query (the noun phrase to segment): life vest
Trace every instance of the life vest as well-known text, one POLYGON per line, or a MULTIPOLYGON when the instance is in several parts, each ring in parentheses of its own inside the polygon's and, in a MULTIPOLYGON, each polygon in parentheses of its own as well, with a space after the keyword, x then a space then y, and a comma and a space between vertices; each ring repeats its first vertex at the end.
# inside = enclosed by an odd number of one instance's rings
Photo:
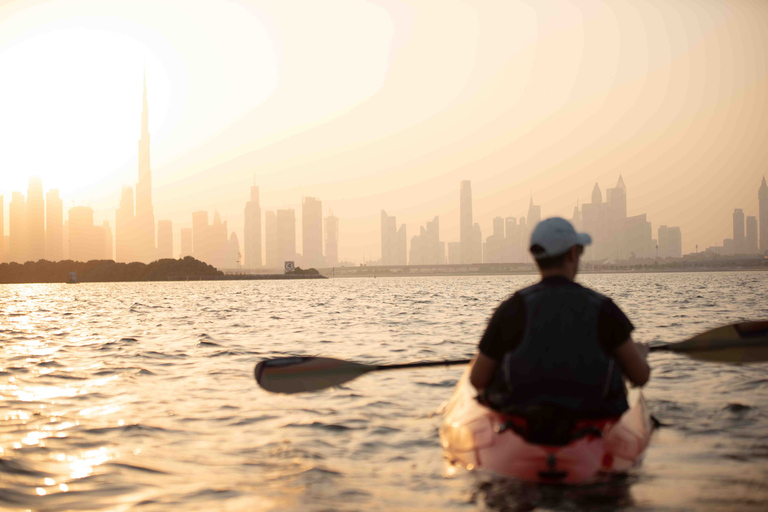
POLYGON ((534 285, 519 292, 525 307, 526 321, 523 337, 515 349, 505 354, 486 396, 490 405, 501 411, 526 417, 535 417, 542 408, 562 410, 565 415, 576 415, 583 418, 600 418, 620 416, 628 407, 622 372, 614 358, 605 353, 599 342, 598 325, 601 306, 607 297, 578 285, 543 286, 534 285))

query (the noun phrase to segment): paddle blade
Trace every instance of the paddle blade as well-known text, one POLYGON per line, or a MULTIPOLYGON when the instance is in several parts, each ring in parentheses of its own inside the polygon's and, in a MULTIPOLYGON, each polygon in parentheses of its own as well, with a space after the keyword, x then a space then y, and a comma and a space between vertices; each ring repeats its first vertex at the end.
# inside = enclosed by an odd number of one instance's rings
POLYGON ((312 357, 285 357, 269 359, 259 362, 255 368, 255 376, 256 380, 262 388, 270 392, 287 394, 314 391, 340 385, 368 372, 376 369, 377 367, 330 358, 312 357))
POLYGON ((762 362, 768 361, 768 320, 758 322, 745 322, 719 327, 703 333, 683 342, 666 345, 660 350, 666 350, 684 354, 692 358, 700 360, 739 363, 762 362))

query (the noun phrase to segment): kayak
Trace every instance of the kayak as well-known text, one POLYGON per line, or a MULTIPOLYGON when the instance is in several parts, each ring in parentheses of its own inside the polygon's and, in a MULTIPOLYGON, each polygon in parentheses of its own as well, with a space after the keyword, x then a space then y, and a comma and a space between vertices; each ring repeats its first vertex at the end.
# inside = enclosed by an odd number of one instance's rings
POLYGON ((484 469, 499 475, 536 483, 587 484, 604 479, 607 475, 624 473, 640 464, 653 430, 653 423, 646 403, 639 389, 631 389, 628 394, 629 409, 618 419, 581 421, 574 425, 574 438, 563 445, 536 444, 526 441, 521 433, 526 422, 521 418, 502 414, 480 404, 476 399, 477 392, 469 382, 469 369, 460 379, 452 396, 446 406, 439 432, 440 440, 449 461, 462 464, 469 469, 484 469))

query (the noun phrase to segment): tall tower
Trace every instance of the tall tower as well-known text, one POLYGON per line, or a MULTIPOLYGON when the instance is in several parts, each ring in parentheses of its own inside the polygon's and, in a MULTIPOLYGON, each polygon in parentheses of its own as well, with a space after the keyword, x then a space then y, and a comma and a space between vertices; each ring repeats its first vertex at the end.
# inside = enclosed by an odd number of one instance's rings
POLYGON ((150 164, 150 137, 148 129, 148 108, 146 82, 146 72, 144 78, 142 119, 141 124, 141 134, 138 144, 138 182, 136 188, 136 218, 137 252, 139 261, 148 262, 155 259, 155 223, 152 202, 152 184, 150 164))
POLYGON ((42 182, 39 177, 31 177, 29 180, 26 203, 26 242, 27 246, 26 257, 28 260, 35 261, 45 258, 45 208, 42 182))
POLYGON ((247 202, 244 209, 244 237, 245 267, 248 269, 257 269, 262 267, 261 224, 261 211, 259 201, 259 186, 252 186, 250 192, 250 201, 247 202))
POLYGON ((734 250, 736 255, 745 254, 746 250, 745 227, 745 216, 742 209, 735 209, 733 215, 733 232, 734 250))
POLYGON ((471 181, 461 181, 460 190, 460 241, 461 263, 466 264, 473 263, 473 242, 474 238, 473 223, 472 200, 471 181))
POLYGON ((758 192, 759 204, 759 250, 760 254, 765 254, 768 250, 768 186, 766 183, 765 175, 762 180, 762 184, 758 192))

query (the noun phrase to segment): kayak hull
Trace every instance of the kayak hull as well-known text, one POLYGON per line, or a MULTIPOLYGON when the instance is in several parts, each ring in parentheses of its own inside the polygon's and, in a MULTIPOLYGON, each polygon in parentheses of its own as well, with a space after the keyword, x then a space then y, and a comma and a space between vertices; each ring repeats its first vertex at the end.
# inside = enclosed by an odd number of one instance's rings
POLYGON ((469 382, 467 370, 460 379, 453 395, 446 406, 439 431, 441 443, 450 462, 463 464, 470 469, 484 469, 500 475, 538 483, 585 484, 598 481, 613 473, 624 473, 641 462, 653 430, 652 420, 646 403, 640 391, 636 389, 630 391, 628 398, 630 409, 617 421, 605 421, 593 424, 603 435, 596 432, 577 439, 564 446, 547 446, 528 443, 512 429, 505 428, 511 418, 481 405, 476 399, 476 390, 469 382))

